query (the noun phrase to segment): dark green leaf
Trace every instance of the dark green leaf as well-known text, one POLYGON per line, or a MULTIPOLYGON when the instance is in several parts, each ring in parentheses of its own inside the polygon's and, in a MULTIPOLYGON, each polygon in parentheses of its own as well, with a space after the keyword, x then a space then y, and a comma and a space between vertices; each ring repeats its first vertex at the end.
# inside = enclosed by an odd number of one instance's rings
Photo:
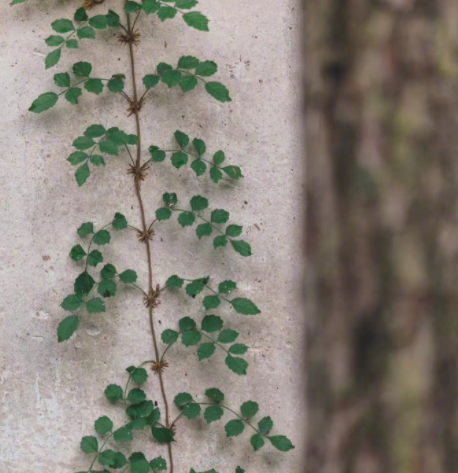
POLYGON ((169 88, 173 87, 179 83, 182 76, 182 74, 178 71, 174 70, 170 70, 165 72, 162 74, 162 82, 163 82, 169 86, 169 88))
POLYGON ((243 177, 241 171, 241 169, 237 166, 227 166, 223 168, 223 170, 227 175, 233 179, 237 180, 243 177))
POLYGON ((128 401, 132 403, 132 404, 136 404, 140 403, 146 399, 146 395, 145 395, 144 391, 138 388, 131 389, 127 397, 128 401))
POLYGON ((180 288, 183 286, 184 280, 179 277, 175 275, 169 277, 166 283, 167 286, 172 289, 180 288))
POLYGON ((215 165, 219 165, 223 163, 225 159, 225 155, 223 151, 220 150, 215 153, 213 157, 213 162, 214 160, 215 165))
POLYGON ((48 46, 53 47, 59 46, 65 42, 65 40, 62 36, 56 35, 50 35, 45 41, 48 46))
POLYGON ((75 173, 75 178, 79 186, 82 186, 86 181, 90 175, 90 171, 89 167, 87 163, 86 163, 79 167, 75 173))
POLYGON ((70 89, 66 92, 65 97, 67 101, 74 105, 78 104, 78 100, 81 95, 82 95, 82 91, 80 88, 76 87, 77 88, 73 87, 75 88, 70 89))
POLYGON ((257 307, 251 300, 244 298, 236 298, 231 301, 230 301, 234 309, 239 313, 245 315, 256 315, 262 312, 257 308, 257 307))
POLYGON ((205 420, 210 424, 210 423, 218 420, 221 419, 224 414, 224 409, 217 405, 214 406, 211 406, 205 409, 204 416, 205 420))
POLYGON ((189 403, 193 401, 192 395, 186 392, 184 392, 176 395, 174 399, 174 402, 177 407, 183 407, 189 403))
POLYGON ((234 344, 229 348, 229 352, 232 354, 238 355, 242 355, 246 353, 248 349, 248 348, 246 345, 242 344, 234 344))
POLYGON ((195 70, 196 75, 203 76, 209 76, 214 75, 217 71, 217 65, 215 62, 211 61, 205 61, 200 63, 199 63, 195 70))
POLYGON ((232 291, 236 289, 236 283, 230 280, 226 280, 219 284, 218 289, 220 294, 228 294, 232 292, 232 291))
MULTIPOLYGON (((185 69, 194 69, 198 66, 199 62, 200 61, 196 58, 192 56, 184 56, 179 59, 178 64, 178 68, 185 69)), ((182 8, 178 6, 178 2, 176 7, 180 8, 182 8)))
POLYGON ((88 20, 88 16, 85 9, 81 7, 77 9, 74 16, 74 20, 80 22, 88 20))
POLYGON ((105 135, 106 131, 105 127, 99 124, 95 124, 90 126, 86 129, 84 133, 85 137, 91 138, 97 138, 105 135))
POLYGON ((87 91, 98 95, 102 92, 104 87, 103 82, 99 79, 89 79, 85 82, 84 86, 87 91))
POLYGON ((170 429, 159 427, 155 427, 153 424, 152 429, 152 434, 155 439, 159 442, 164 443, 169 443, 173 441, 174 441, 174 432, 170 429))
POLYGON ((76 294, 83 297, 87 296, 93 287, 95 282, 91 275, 85 271, 76 278, 74 286, 74 290, 76 294))
POLYGON ((97 250, 94 250, 90 252, 87 258, 87 262, 89 266, 96 267, 99 263, 103 262, 103 257, 101 253, 97 250))
POLYGON ((79 164, 87 159, 88 159, 88 157, 87 153, 86 153, 78 151, 73 153, 67 159, 72 165, 76 165, 79 164))
POLYGON ((252 401, 248 401, 243 404, 242 403, 241 410, 242 416, 245 418, 249 418, 255 416, 259 409, 259 405, 256 402, 252 401))
POLYGON ((184 165, 188 162, 188 155, 181 151, 179 151, 172 154, 171 159, 172 165, 178 169, 184 165))
POLYGON ((104 392, 108 400, 112 401, 113 402, 124 399, 123 398, 123 391, 121 387, 117 385, 113 384, 110 384, 105 390, 104 392))
POLYGON ((295 448, 291 441, 285 436, 281 435, 277 436, 274 436, 268 437, 273 446, 280 451, 285 452, 290 451, 290 450, 295 448))
POLYGON ((151 14, 155 13, 159 10, 160 6, 160 3, 156 0, 142 0, 143 2, 143 9, 146 13, 147 14, 151 14))
POLYGON ((126 217, 123 214, 116 212, 112 224, 113 228, 117 230, 121 230, 127 228, 128 224, 126 217))
POLYGON ((171 218, 172 212, 170 209, 166 208, 160 208, 156 210, 156 218, 160 221, 167 220, 171 218))
POLYGON ((225 430, 227 438, 228 437, 232 437, 240 435, 244 430, 244 422, 238 419, 235 419, 230 421, 225 425, 225 430))
POLYGON ((60 33, 66 33, 74 30, 75 29, 73 24, 70 20, 64 19, 60 19, 55 21, 51 24, 52 29, 57 32, 60 33))
POLYGON ((73 145, 73 146, 79 150, 85 150, 91 148, 95 143, 92 138, 85 136, 81 136, 74 140, 73 145))
POLYGON ((129 462, 134 463, 140 460, 146 460, 146 459, 145 455, 141 452, 134 452, 129 458, 129 462))
POLYGON ((210 178, 211 178, 213 182, 218 183, 220 179, 221 180, 223 176, 221 171, 215 167, 212 167, 210 171, 210 178))
POLYGON ((82 438, 81 445, 80 445, 82 451, 87 454, 96 453, 98 452, 98 442, 96 438, 92 436, 87 436, 82 438))
POLYGON ((58 343, 68 340, 79 327, 79 319, 77 315, 72 315, 62 320, 59 325, 57 330, 58 338, 58 343))
POLYGON ((218 296, 214 295, 209 295, 211 296, 206 296, 203 300, 203 305, 206 310, 217 308, 220 304, 221 301, 220 300, 218 296))
POLYGON ((98 15, 89 19, 89 25, 97 29, 103 29, 107 28, 109 21, 106 15, 98 15))
POLYGON ((207 166, 204 161, 201 160, 201 159, 197 159, 193 161, 191 165, 191 169, 193 169, 197 176, 200 176, 204 174, 207 168, 207 166))
POLYGON ((192 90, 196 87, 198 83, 197 78, 191 75, 186 75, 182 76, 178 84, 184 93, 188 92, 192 90))
POLYGON ((168 71, 170 71, 173 69, 172 66, 166 63, 165 63, 162 62, 157 65, 157 73, 160 75, 168 71))
POLYGON ((208 333, 212 333, 217 332, 221 330, 223 326, 223 321, 220 316, 214 315, 206 315, 202 321, 201 328, 204 331, 208 333))
POLYGON ((111 235, 107 230, 101 229, 103 230, 100 230, 96 233, 95 234, 93 238, 93 242, 98 245, 104 245, 110 243, 111 239, 111 235))
POLYGON ((113 438, 117 441, 121 443, 125 443, 132 440, 132 431, 128 427, 124 426, 115 431, 113 435, 113 438))
POLYGON ((219 247, 224 247, 226 246, 228 241, 226 237, 223 235, 218 235, 213 241, 213 245, 215 249, 219 247))
POLYGON ((118 78, 112 78, 108 81, 107 86, 110 92, 115 93, 119 93, 123 91, 124 87, 124 82, 122 79, 118 78))
POLYGON ((58 63, 61 57, 61 48, 58 48, 47 55, 45 59, 45 63, 46 69, 48 69, 52 67, 58 63))
POLYGON ((195 330, 191 330, 184 332, 182 335, 182 343, 187 347, 197 345, 200 341, 202 337, 200 332, 194 331, 195 330))
POLYGON ((158 149, 156 149, 151 152, 153 162, 160 162, 164 161, 166 157, 166 153, 162 150, 158 149))
POLYGON ((260 450, 264 445, 265 443, 263 438, 260 434, 256 434, 252 436, 250 441, 253 448, 256 451, 260 450))
POLYGON ((172 206, 176 204, 177 202, 177 197, 176 193, 164 193, 163 196, 163 200, 168 206, 172 206))
POLYGON ((132 1, 127 1, 124 6, 124 9, 127 14, 134 13, 135 13, 141 10, 142 9, 142 5, 132 1))
POLYGON ((126 426, 132 430, 142 430, 145 428, 146 424, 146 419, 142 418, 139 418, 135 419, 128 424, 126 426))
POLYGON ((85 26, 78 30, 77 34, 79 39, 95 39, 96 35, 94 30, 93 28, 89 26, 85 26))
POLYGON ((142 384, 147 381, 148 375, 145 369, 143 368, 137 368, 131 375, 134 382, 138 384, 142 384))
POLYGON ((79 62, 74 64, 73 69, 75 76, 80 77, 89 77, 90 74, 92 70, 92 66, 90 63, 86 62, 79 62))
POLYGON ((148 473, 150 470, 150 465, 145 459, 141 459, 131 464, 131 473, 148 473))
POLYGON ((166 329, 162 334, 161 337, 162 341, 166 344, 172 344, 176 342, 178 338, 179 334, 174 330, 170 329, 166 329))
POLYGON ((214 223, 218 224, 222 224, 227 222, 229 218, 229 213, 223 209, 217 209, 212 212, 211 217, 211 221, 214 223))
POLYGON ((265 433, 267 433, 272 430, 274 424, 271 418, 267 416, 268 417, 264 417, 258 424, 258 425, 260 432, 265 433))
POLYGON ((67 41, 66 45, 68 49, 77 49, 79 48, 79 44, 77 40, 75 39, 71 39, 67 41))
POLYGON ((175 4, 177 8, 184 9, 190 9, 197 5, 197 0, 176 0, 175 4))
MULTIPOLYGON (((101 465, 108 466, 117 469, 121 468, 127 464, 127 460, 123 454, 119 452, 115 452, 109 449, 104 451, 99 455, 98 460, 101 465)), ((104 472, 100 472, 105 473, 105 469, 104 472)))
POLYGON ((110 12, 106 15, 108 26, 111 27, 116 27, 120 26, 120 19, 119 15, 115 12, 111 10, 108 11, 110 12))
POLYGON ((57 103, 58 99, 58 95, 52 92, 48 92, 39 96, 32 104, 28 111, 36 113, 41 113, 53 107, 57 103))
POLYGON ((227 102, 231 101, 231 98, 230 98, 228 89, 222 84, 218 82, 208 82, 205 84, 205 88, 208 93, 217 100, 221 102, 227 102))
POLYGON ((238 225, 230 225, 226 228, 226 232, 225 232, 228 237, 239 237, 243 230, 243 227, 238 225))
POLYGON ((189 143, 189 136, 182 132, 177 130, 174 134, 176 140, 180 147, 182 148, 186 147, 189 143))
POLYGON ((238 241, 239 240, 231 240, 231 242, 233 249, 241 255, 245 257, 251 256, 251 247, 249 244, 242 240, 238 241))
POLYGON ((220 403, 224 401, 224 395, 219 389, 215 388, 211 388, 206 390, 205 395, 214 401, 218 402, 220 403))
POLYGON ((225 329, 219 334, 218 341, 221 343, 232 343, 238 338, 239 334, 235 330, 229 329, 225 329))
POLYGON ((103 280, 99 285, 97 290, 100 295, 104 297, 111 297, 115 296, 117 290, 117 286, 115 282, 110 279, 106 279, 108 280, 103 280))
POLYGON ((194 296, 198 294, 204 290, 205 286, 205 284, 198 280, 196 280, 186 285, 186 293, 190 296, 194 296))
POLYGON ((198 12, 191 12, 183 15, 183 18, 186 23, 190 26, 198 30, 203 31, 209 31, 208 26, 208 20, 202 13, 198 12))
POLYGON ((195 215, 191 212, 183 212, 179 215, 178 220, 179 224, 183 227, 190 226, 192 226, 195 221, 195 215))
POLYGON ((86 256, 86 252, 85 251, 81 246, 82 245, 75 245, 71 250, 70 255, 73 260, 78 261, 82 259, 86 256))
POLYGON ((119 275, 120 280, 126 284, 131 284, 136 282, 137 280, 137 273, 134 271, 129 269, 127 270, 126 270, 119 275))
POLYGON ((144 86, 148 89, 153 87, 157 85, 159 82, 160 78, 158 75, 154 75, 150 74, 152 75, 147 75, 143 78, 143 82, 144 86))
POLYGON ((197 226, 196 230, 196 234, 200 240, 203 236, 208 236, 212 234, 213 229, 210 223, 205 223, 197 226))
POLYGON ((230 370, 239 375, 246 375, 247 367, 248 369, 248 364, 244 359, 235 357, 228 355, 225 361, 230 370))
POLYGON ((103 300, 99 298, 94 298, 86 302, 86 309, 87 309, 89 313, 100 313, 105 312, 105 304, 103 300))
POLYGON ((205 198, 201 196, 197 195, 197 196, 192 197, 190 201, 191 207, 193 211, 200 211, 206 209, 208 206, 208 200, 205 198))
POLYGON ((116 274, 116 268, 111 264, 107 264, 102 268, 101 273, 101 275, 104 280, 107 280, 113 278, 116 274))
POLYGON ((161 21, 165 21, 166 19, 170 19, 175 17, 177 11, 176 9, 169 6, 161 6, 158 11, 157 14, 161 21))
POLYGON ((116 144, 109 140, 105 140, 100 143, 99 147, 101 152, 111 155, 113 155, 117 156, 118 154, 118 147, 116 144))
POLYGON ((79 236, 83 237, 88 235, 94 233, 93 224, 94 223, 89 222, 85 222, 87 223, 83 223, 78 229, 77 232, 79 236))
POLYGON ((196 138, 195 138, 192 143, 199 157, 206 153, 206 146, 204 141, 200 139, 196 138))
POLYGON ((201 361, 204 359, 210 358, 214 353, 216 349, 215 345, 216 344, 211 342, 209 343, 204 343, 200 345, 197 352, 198 354, 199 361, 201 361))
POLYGON ((108 417, 104 416, 98 419, 95 423, 95 429, 98 434, 102 436, 111 431, 113 427, 113 423, 108 417))
POLYGON ((83 299, 77 295, 75 294, 74 294, 66 296, 61 304, 62 308, 67 311, 73 311, 77 309, 82 305, 83 301, 83 299))
POLYGON ((190 420, 191 420, 199 416, 201 409, 200 405, 195 403, 191 403, 187 405, 186 405, 183 410, 183 415, 185 416, 190 420))
POLYGON ((179 327, 182 332, 183 332, 195 329, 196 325, 195 321, 189 317, 185 317, 179 320, 179 327))
POLYGON ((162 471, 167 469, 167 464, 166 460, 161 457, 157 457, 150 462, 150 465, 152 469, 158 471, 162 471))

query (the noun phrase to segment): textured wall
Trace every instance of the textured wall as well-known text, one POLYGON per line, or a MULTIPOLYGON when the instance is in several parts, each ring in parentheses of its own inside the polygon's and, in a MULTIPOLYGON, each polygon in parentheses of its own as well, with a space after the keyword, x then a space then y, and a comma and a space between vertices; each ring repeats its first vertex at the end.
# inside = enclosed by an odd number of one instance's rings
MULTIPOLYGON (((192 229, 182 230, 175 221, 162 225, 153 244, 154 276, 162 282, 173 273, 194 277, 210 274, 215 282, 231 278, 239 283, 240 294, 252 298, 262 310, 262 316, 244 317, 224 307, 219 312, 252 349, 248 353, 249 375, 240 379, 224 366, 224 357, 218 352, 211 360, 199 363, 193 348, 173 347, 172 365, 164 376, 170 399, 183 389, 199 397, 207 387, 218 387, 226 393, 227 403, 236 406, 251 398, 259 402, 262 412, 273 417, 278 434, 286 433, 297 446, 294 451, 281 455, 270 446, 253 455, 248 430, 240 437, 225 442, 223 423, 187 422, 180 423, 175 447, 176 471, 187 473, 190 467, 231 473, 239 463, 248 472, 300 472, 304 424, 302 347, 303 313, 300 302, 302 198, 302 183, 298 123, 301 93, 298 89, 298 11, 293 0, 234 0, 230 2, 202 0, 200 8, 211 19, 210 34, 189 29, 180 18, 162 23, 150 17, 139 22, 144 38, 137 50, 140 76, 152 72, 162 59, 174 64, 182 54, 218 61, 218 79, 229 86, 233 100, 229 105, 216 102, 201 90, 184 95, 178 90, 167 91, 164 86, 154 92, 141 115, 145 145, 170 146, 176 128, 205 140, 209 150, 224 149, 232 164, 241 164, 246 178, 232 185, 214 185, 206 176, 199 179, 187 169, 178 170, 165 163, 155 167, 143 190, 149 217, 160 204, 162 192, 175 191, 182 196, 207 195, 214 208, 225 206, 245 227, 254 255, 244 259, 228 249, 214 252, 209 241, 197 241, 192 229)), ((1 3, 0 56, 1 159, 0 172, 0 354, 0 471, 67 473, 87 469, 89 459, 79 452, 80 436, 93 434, 93 421, 103 413, 120 422, 125 416, 104 399, 103 390, 109 382, 125 383, 125 367, 152 357, 147 315, 137 294, 124 289, 108 303, 105 315, 83 315, 80 330, 68 343, 56 344, 56 326, 65 315, 58 305, 71 290, 80 265, 69 260, 69 250, 79 240, 75 230, 85 220, 105 224, 116 211, 123 212, 135 226, 139 220, 133 186, 122 160, 113 159, 80 190, 74 181, 72 168, 66 161, 73 140, 92 122, 134 131, 132 120, 126 119, 125 104, 119 96, 84 94, 77 107, 60 100, 54 109, 39 116, 26 111, 38 94, 55 89, 52 74, 67 70, 84 56, 101 76, 128 71, 128 48, 118 45, 112 29, 98 33, 99 42, 82 41, 79 51, 66 51, 62 60, 52 71, 44 71, 44 58, 49 49, 43 41, 51 32, 50 23, 57 17, 70 17, 77 2, 30 2, 13 8, 1 3)), ((148 278, 143 247, 128 233, 116 236, 106 250, 105 260, 138 271, 140 283, 148 278)), ((178 319, 187 314, 200 319, 204 315, 200 303, 167 294, 156 314, 157 329, 175 328, 178 319)), ((151 375, 146 389, 154 399, 160 400, 157 383, 151 375)), ((152 456, 157 452, 166 456, 166 449, 146 443, 146 435, 140 434, 152 456)), ((109 5, 120 10, 120 1, 109 5)))

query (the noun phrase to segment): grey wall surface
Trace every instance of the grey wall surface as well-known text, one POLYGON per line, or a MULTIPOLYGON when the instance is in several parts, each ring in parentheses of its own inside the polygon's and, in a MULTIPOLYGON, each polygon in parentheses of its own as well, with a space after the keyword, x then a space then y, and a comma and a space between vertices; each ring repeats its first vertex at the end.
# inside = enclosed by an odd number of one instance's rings
MULTIPOLYGON (((249 473, 274 472, 301 473, 305 410, 302 353, 304 320, 301 302, 303 183, 299 129, 301 94, 299 83, 299 13, 295 0, 201 0, 199 9, 211 19, 209 34, 188 28, 179 17, 164 23, 150 17, 141 19, 142 42, 137 49, 139 76, 153 72, 160 61, 175 63, 182 54, 215 60, 220 66, 216 77, 229 87, 233 101, 227 105, 215 101, 201 89, 184 95, 163 85, 153 92, 141 116, 144 136, 144 158, 151 143, 168 149, 172 144, 176 128, 205 140, 210 151, 224 150, 231 164, 241 164, 246 179, 216 186, 206 177, 197 178, 189 168, 175 169, 168 163, 156 164, 143 188, 149 220, 160 205, 162 192, 177 192, 184 202, 196 193, 209 197, 211 208, 225 208, 232 213, 233 222, 243 224, 254 255, 244 259, 228 249, 213 250, 210 239, 198 241, 192 229, 181 229, 175 219, 159 227, 152 247, 156 281, 163 282, 173 273, 191 278, 210 275, 214 284, 226 279, 238 281, 238 295, 254 299, 263 314, 247 318, 223 306, 217 310, 229 326, 241 332, 241 340, 249 345, 249 375, 239 378, 225 367, 222 352, 199 364, 195 350, 178 345, 171 350, 165 381, 170 400, 179 392, 188 391, 201 400, 207 387, 218 387, 225 392, 227 404, 237 407, 249 398, 260 403, 261 415, 270 415, 275 422, 274 434, 288 434, 297 448, 283 455, 268 445, 256 454, 252 451, 248 429, 239 437, 226 441, 222 421, 208 425, 202 420, 180 422, 174 447, 177 473, 214 468, 221 473, 233 472, 239 464, 249 473)), ((70 70, 72 64, 84 58, 94 64, 94 75, 129 74, 128 49, 119 44, 112 29, 98 33, 98 42, 83 41, 79 50, 66 50, 60 63, 50 71, 44 71, 44 56, 50 51, 43 40, 52 33, 50 23, 59 17, 70 18, 78 2, 32 1, 12 8, 4 1, 0 7, 0 106, 1 114, 0 215, 1 221, 0 244, 0 472, 67 473, 88 469, 90 459, 79 451, 80 437, 93 434, 93 422, 104 413, 118 422, 125 420, 122 410, 108 404, 103 393, 107 383, 125 384, 125 367, 153 357, 147 314, 137 293, 124 289, 108 303, 105 315, 83 315, 80 330, 69 342, 57 345, 55 328, 65 315, 59 304, 71 290, 81 265, 70 260, 69 249, 79 241, 76 230, 82 222, 91 221, 103 226, 119 210, 134 225, 140 225, 137 203, 125 158, 114 158, 92 176, 84 187, 78 189, 73 176, 74 169, 66 162, 73 140, 94 122, 135 132, 133 120, 126 118, 125 105, 120 96, 84 94, 77 107, 61 101, 50 111, 39 116, 26 111, 34 99, 43 92, 57 90, 52 78, 54 73, 70 70)), ((105 260, 122 269, 136 269, 140 284, 146 288, 147 271, 143 246, 137 243, 134 233, 117 234, 105 251, 105 260)), ((189 315, 200 320, 204 314, 200 301, 166 293, 156 314, 157 329, 175 328, 179 318, 189 315)), ((150 457, 166 453, 165 447, 151 443, 141 432, 135 436, 150 457)), ((153 399, 161 400, 157 381, 152 374, 145 388, 153 399)), ((109 2, 109 7, 120 11, 122 2, 109 2)), ((107 12, 104 4, 94 11, 107 12)), ((120 448, 128 454, 130 446, 120 448)))

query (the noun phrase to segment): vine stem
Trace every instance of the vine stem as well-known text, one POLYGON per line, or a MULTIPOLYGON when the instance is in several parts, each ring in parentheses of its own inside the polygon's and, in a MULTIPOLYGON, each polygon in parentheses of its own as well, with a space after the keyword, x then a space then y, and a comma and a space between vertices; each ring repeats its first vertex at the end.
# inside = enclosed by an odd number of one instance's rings
MULTIPOLYGON (((138 105, 138 95, 136 81, 135 58, 132 42, 129 42, 129 51, 133 89, 134 104, 138 105)), ((135 117, 138 140, 137 155, 135 166, 138 176, 141 166, 141 130, 138 107, 135 107, 135 117)), ((135 187, 140 209, 142 224, 142 228, 144 232, 148 231, 145 214, 144 205, 141 192, 141 183, 139 179, 135 177, 135 187)), ((145 242, 148 262, 148 280, 149 278, 148 292, 149 296, 153 296, 153 269, 150 243, 147 238, 145 242)), ((155 355, 157 362, 159 359, 159 353, 156 335, 154 325, 153 307, 148 307, 151 332, 155 355)), ((169 409, 162 372, 158 371, 161 392, 165 409, 166 426, 169 427, 169 409)), ((174 471, 172 448, 171 443, 167 443, 170 465, 170 473, 174 471)), ((131 15, 127 14, 127 30, 133 34, 130 16, 131 15)))

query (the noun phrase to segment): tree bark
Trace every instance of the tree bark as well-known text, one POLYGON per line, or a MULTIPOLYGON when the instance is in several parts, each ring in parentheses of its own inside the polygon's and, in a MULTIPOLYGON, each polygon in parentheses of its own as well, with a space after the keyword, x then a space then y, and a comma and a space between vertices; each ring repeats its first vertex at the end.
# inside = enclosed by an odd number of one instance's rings
POLYGON ((450 473, 458 471, 458 35, 458 1, 451 0, 305 0, 305 59, 307 183, 307 318, 308 414, 307 473, 450 473))

